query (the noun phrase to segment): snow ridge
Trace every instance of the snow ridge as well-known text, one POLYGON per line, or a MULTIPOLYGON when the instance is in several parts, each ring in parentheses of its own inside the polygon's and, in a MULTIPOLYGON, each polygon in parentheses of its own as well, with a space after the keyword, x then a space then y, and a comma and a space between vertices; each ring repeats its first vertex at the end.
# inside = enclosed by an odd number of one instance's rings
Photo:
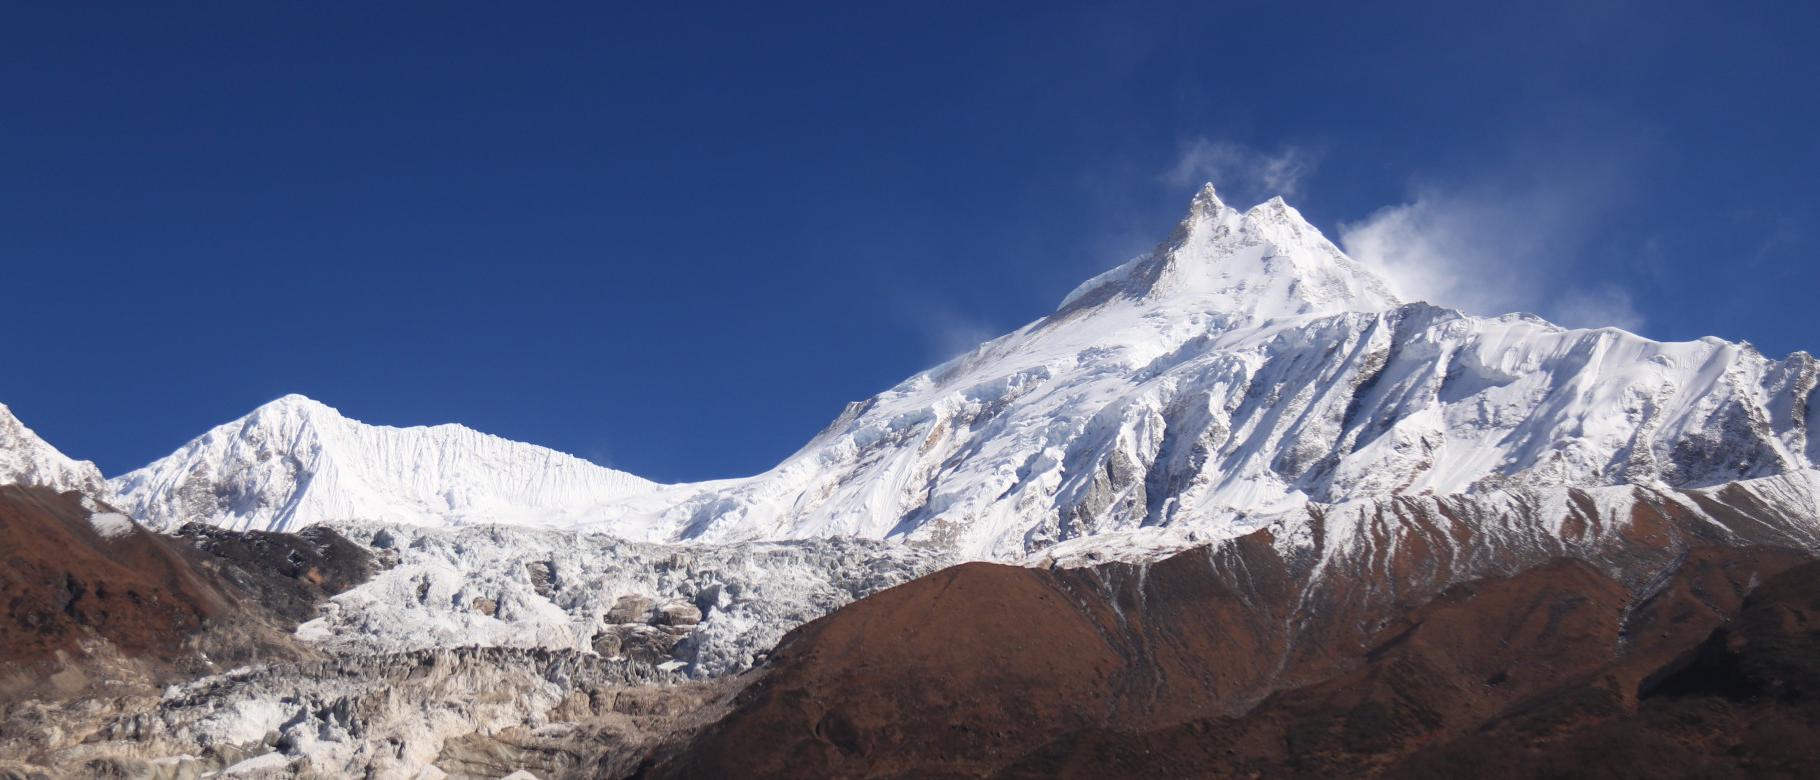
POLYGON ((260 407, 245 417, 212 430, 165 458, 109 482, 118 504, 152 527, 170 528, 194 520, 234 529, 287 530, 334 521, 376 521, 455 526, 475 523, 558 524, 588 515, 599 504, 656 487, 654 483, 552 450, 480 433, 459 425, 399 428, 368 425, 346 418, 328 406, 299 395, 288 395, 260 407))
POLYGON ((21 423, 8 407, 0 403, 0 484, 18 484, 47 487, 62 491, 77 491, 89 496, 102 496, 106 494, 105 482, 100 471, 92 462, 75 460, 66 456, 21 423))

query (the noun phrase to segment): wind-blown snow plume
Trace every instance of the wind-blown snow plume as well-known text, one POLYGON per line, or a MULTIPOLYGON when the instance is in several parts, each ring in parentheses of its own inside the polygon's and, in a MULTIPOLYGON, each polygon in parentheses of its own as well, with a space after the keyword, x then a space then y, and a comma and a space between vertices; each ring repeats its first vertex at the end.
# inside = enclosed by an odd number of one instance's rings
POLYGON ((1409 202, 1380 209, 1363 220, 1341 226, 1340 241, 1348 254, 1383 275, 1402 297, 1456 308, 1478 316, 1530 311, 1571 327, 1614 326, 1637 332, 1646 324, 1627 291, 1611 284, 1584 286, 1568 281, 1587 276, 1571 267, 1574 258, 1586 256, 1585 240, 1597 198, 1594 188, 1565 182, 1555 189, 1539 187, 1420 188, 1409 202))
POLYGON ((1178 160, 1163 176, 1165 182, 1178 187, 1188 187, 1204 181, 1219 181, 1228 192, 1261 198, 1273 195, 1292 199, 1300 194, 1301 184, 1315 167, 1316 155, 1300 146, 1285 146, 1272 151, 1262 151, 1227 141, 1198 137, 1183 144, 1178 160))

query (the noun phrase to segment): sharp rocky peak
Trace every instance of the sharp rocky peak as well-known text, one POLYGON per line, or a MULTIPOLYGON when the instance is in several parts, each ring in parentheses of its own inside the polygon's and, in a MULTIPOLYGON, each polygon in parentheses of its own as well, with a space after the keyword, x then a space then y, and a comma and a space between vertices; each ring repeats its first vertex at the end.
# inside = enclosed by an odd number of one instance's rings
POLYGON ((1193 196, 1186 214, 1169 238, 1150 253, 1088 281, 1063 301, 1063 311, 1099 304, 1119 297, 1153 303, 1177 304, 1224 313, 1243 320, 1392 309, 1402 304, 1385 280, 1341 251, 1281 197, 1274 197, 1241 213, 1222 202, 1212 184, 1206 184, 1193 196))

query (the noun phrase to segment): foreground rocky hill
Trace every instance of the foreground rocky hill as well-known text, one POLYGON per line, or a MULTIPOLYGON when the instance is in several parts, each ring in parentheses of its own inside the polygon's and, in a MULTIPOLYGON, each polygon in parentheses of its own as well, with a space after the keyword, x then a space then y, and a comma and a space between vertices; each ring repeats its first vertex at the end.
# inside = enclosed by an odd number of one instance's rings
POLYGON ((290 662, 321 657, 317 649, 291 636, 298 623, 314 615, 320 602, 368 579, 375 569, 371 554, 327 529, 316 528, 299 535, 259 532, 239 534, 193 525, 177 536, 158 535, 89 496, 43 487, 0 485, 0 601, 6 608, 0 622, 0 773, 29 776, 109 775, 115 759, 143 751, 103 748, 89 755, 81 748, 158 706, 168 687, 245 665, 290 662))
POLYGON ((1043 569, 980 563, 958 566, 851 605, 790 634, 726 717, 692 740, 659 754, 647 774, 658 777, 1177 777, 1723 776, 1791 773, 1809 761, 1820 720, 1806 698, 1820 691, 1819 623, 1820 573, 1811 551, 1766 528, 1739 532, 1666 510, 1627 517, 1588 517, 1611 532, 1587 547, 1515 555, 1441 515, 1391 521, 1391 529, 1440 542, 1483 565, 1439 575, 1431 552, 1331 558, 1322 547, 1287 545, 1267 531, 1150 563, 1043 569))
POLYGON ((0 484, 0 545, 6 562, 0 569, 0 599, 8 608, 0 624, 0 656, 9 666, 8 692, 30 691, 44 684, 67 690, 82 683, 88 664, 124 663, 139 668, 137 678, 151 683, 251 657, 274 657, 305 651, 288 636, 298 622, 313 615, 316 603, 364 581, 374 572, 370 554, 325 528, 299 535, 269 533, 231 534, 198 526, 175 538, 147 531, 125 515, 78 493, 0 484))
POLYGON ((1052 741, 998 772, 1005 777, 1203 776, 1570 777, 1803 777, 1820 754, 1813 739, 1820 719, 1810 701, 1820 683, 1820 631, 1803 617, 1820 605, 1820 567, 1810 561, 1781 571, 1740 599, 1739 573, 1761 576, 1787 564, 1746 554, 1701 556, 1675 571, 1662 595, 1640 602, 1592 569, 1569 562, 1458 589, 1392 625, 1355 669, 1325 682, 1276 694, 1240 716, 1195 717, 1160 727, 1099 725, 1052 741))

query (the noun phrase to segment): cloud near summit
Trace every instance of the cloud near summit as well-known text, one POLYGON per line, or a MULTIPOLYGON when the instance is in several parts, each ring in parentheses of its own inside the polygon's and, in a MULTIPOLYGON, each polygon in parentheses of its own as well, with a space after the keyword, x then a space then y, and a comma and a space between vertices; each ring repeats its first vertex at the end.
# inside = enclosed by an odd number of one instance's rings
MULTIPOLYGON (((1424 301, 1484 316, 1527 311, 1568 327, 1618 327, 1638 332, 1647 324, 1631 293, 1612 271, 1626 256, 1600 223, 1623 198, 1633 153, 1583 141, 1581 145, 1537 151, 1520 149, 1485 161, 1474 170, 1413 182, 1405 201, 1381 207, 1359 220, 1340 224, 1334 239, 1349 255, 1380 273, 1404 300, 1424 301)), ((1292 201, 1321 194, 1304 190, 1322 161, 1319 153, 1299 144, 1262 148, 1204 135, 1188 138, 1158 180, 1178 191, 1212 181, 1227 201, 1240 208, 1279 195, 1292 201)))
POLYGON ((1175 163, 1161 177, 1165 183, 1178 187, 1196 186, 1204 182, 1213 181, 1221 192, 1231 194, 1246 206, 1279 195, 1293 201, 1301 192, 1301 184, 1317 165, 1318 155, 1298 146, 1285 146, 1273 151, 1265 151, 1230 142, 1198 137, 1184 143, 1175 163))
POLYGON ((1598 210, 1595 193, 1573 189, 1533 189, 1498 187, 1455 189, 1421 187, 1408 202, 1379 209, 1364 219, 1340 226, 1338 241, 1350 256, 1381 273, 1403 299, 1425 301, 1483 315, 1530 311, 1566 327, 1618 327, 1638 332, 1646 322, 1628 291, 1614 284, 1576 284, 1576 265, 1587 262, 1590 215, 1598 210))

